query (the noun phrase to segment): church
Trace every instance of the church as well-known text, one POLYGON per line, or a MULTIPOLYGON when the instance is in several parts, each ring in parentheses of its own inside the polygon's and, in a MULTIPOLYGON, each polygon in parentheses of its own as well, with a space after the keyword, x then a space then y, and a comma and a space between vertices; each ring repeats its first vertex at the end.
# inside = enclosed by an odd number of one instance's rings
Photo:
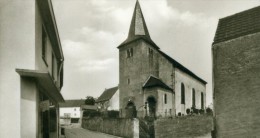
POLYGON ((178 115, 185 115, 187 109, 194 107, 198 109, 204 109, 206 101, 206 86, 207 82, 198 76, 162 51, 160 49, 153 41, 150 36, 143 15, 139 2, 137 0, 133 14, 127 39, 118 46, 119 52, 119 108, 121 117, 130 117, 133 113, 133 109, 135 109, 134 117, 141 117, 149 116, 156 117, 166 117, 178 115))

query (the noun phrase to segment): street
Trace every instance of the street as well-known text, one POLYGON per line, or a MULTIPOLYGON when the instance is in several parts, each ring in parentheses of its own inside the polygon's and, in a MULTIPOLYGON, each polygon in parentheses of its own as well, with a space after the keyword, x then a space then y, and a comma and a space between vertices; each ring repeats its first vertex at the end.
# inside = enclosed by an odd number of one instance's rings
POLYGON ((81 128, 66 128, 65 131, 65 138, 121 138, 116 136, 106 134, 104 133, 97 132, 88 130, 81 128))

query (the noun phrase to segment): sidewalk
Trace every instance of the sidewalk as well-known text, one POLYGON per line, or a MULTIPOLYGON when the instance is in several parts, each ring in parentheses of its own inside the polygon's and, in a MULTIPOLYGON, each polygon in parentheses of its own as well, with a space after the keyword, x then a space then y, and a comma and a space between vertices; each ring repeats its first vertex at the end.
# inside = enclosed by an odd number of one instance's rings
POLYGON ((65 131, 65 137, 68 138, 121 138, 119 137, 103 133, 92 131, 86 129, 80 128, 66 128, 65 131))

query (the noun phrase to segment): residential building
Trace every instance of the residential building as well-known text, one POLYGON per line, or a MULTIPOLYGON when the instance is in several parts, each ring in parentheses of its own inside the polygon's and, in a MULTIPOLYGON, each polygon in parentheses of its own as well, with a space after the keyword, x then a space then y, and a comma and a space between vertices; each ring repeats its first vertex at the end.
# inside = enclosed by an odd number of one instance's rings
POLYGON ((0 76, 0 106, 1 110, 0 117, 0 138, 36 138, 44 138, 48 137, 53 138, 58 138, 59 122, 59 107, 58 103, 64 101, 60 91, 63 85, 63 65, 64 59, 58 31, 51 0, 28 0, 24 1, 6 0, 1 0, 0 5, 0 65, 1 69, 0 76))
POLYGON ((82 112, 81 114, 82 110, 81 108, 84 104, 85 106, 85 100, 83 99, 77 99, 73 100, 65 100, 65 102, 64 103, 60 103, 60 124, 63 125, 68 125, 74 123, 80 123, 80 119, 82 118, 82 112))
POLYGON ((102 111, 108 111, 110 110, 119 111, 119 90, 117 86, 116 87, 110 88, 109 89, 105 89, 105 90, 96 101, 96 104, 99 110, 102 111))
POLYGON ((218 25, 213 44, 212 43, 213 61, 213 90, 214 112, 216 131, 216 137, 240 138, 251 137, 259 137, 260 133, 260 108, 259 104, 260 98, 260 6, 254 8, 220 19, 218 25))
POLYGON ((119 104, 121 117, 127 117, 134 108, 137 112, 136 116, 140 117, 149 116, 157 117, 162 116, 160 117, 174 116, 179 113, 185 115, 187 109, 194 107, 198 109, 204 109, 206 102, 206 82, 198 76, 162 51, 160 49, 152 40, 145 22, 144 17, 139 3, 137 0, 131 22, 128 36, 126 40, 118 46, 119 52, 119 104))

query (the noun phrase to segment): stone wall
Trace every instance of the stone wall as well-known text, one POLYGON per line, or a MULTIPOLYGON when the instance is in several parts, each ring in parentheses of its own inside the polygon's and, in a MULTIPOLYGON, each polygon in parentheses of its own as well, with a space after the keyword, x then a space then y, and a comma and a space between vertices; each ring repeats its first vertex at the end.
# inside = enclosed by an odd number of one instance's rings
POLYGON ((143 107, 145 103, 143 95, 143 91, 142 87, 145 82, 149 77, 151 75, 158 77, 158 55, 159 53, 151 46, 149 44, 142 40, 138 40, 138 41, 130 43, 129 45, 124 46, 119 49, 119 88, 120 111, 122 111, 122 117, 125 117, 125 108, 127 105, 129 101, 130 101, 135 104, 136 108, 141 108, 139 109, 137 114, 139 117, 143 117, 144 109, 139 107, 143 107), (133 50, 133 56, 131 57, 127 57, 127 50, 129 49, 132 48, 133 50), (149 55, 149 48, 153 49, 153 56, 149 55), (128 82, 129 79, 129 84, 128 82))
POLYGON ((260 99, 260 32, 255 34, 249 35, 241 37, 228 41, 223 42, 213 45, 213 58, 214 96, 213 94, 214 102, 214 106, 216 121, 216 129, 217 137, 229 137, 233 138, 242 137, 259 137, 260 133, 260 105, 259 107, 260 99))
POLYGON ((155 137, 158 138, 211 138, 211 131, 213 127, 213 117, 209 115, 199 115, 195 116, 187 116, 170 119, 160 119, 156 120, 154 125, 155 131, 155 137))
POLYGON ((113 119, 95 118, 83 118, 82 121, 82 128, 88 129, 89 130, 96 131, 113 135, 128 138, 132 138, 138 136, 139 136, 139 121, 136 119, 125 119, 121 118, 113 119))

